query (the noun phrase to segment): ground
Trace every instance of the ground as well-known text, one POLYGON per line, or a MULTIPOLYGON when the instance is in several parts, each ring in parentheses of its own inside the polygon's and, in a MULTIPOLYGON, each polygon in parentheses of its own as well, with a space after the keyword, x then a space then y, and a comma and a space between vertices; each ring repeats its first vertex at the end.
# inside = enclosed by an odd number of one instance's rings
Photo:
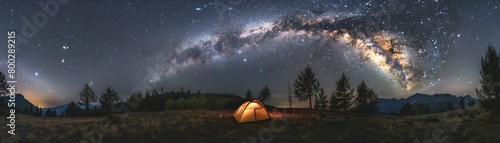
MULTIPOLYGON (((16 127, 16 137, 11 136, 6 133, 0 135, 2 142, 86 142, 99 141, 99 137, 102 137, 102 142, 215 142, 330 142, 434 142, 438 143, 447 142, 500 142, 500 119, 479 108, 470 109, 434 114, 404 117, 375 115, 371 116, 356 114, 333 113, 329 111, 323 111, 329 117, 347 118, 342 120, 335 120, 331 119, 323 120, 319 119, 319 111, 314 111, 312 117, 308 110, 300 109, 274 109, 270 111, 272 120, 240 124, 236 122, 232 116, 233 110, 192 110, 132 113, 128 114, 117 114, 110 117, 66 118, 46 118, 17 114, 16 127)), ((3 125, 2 131, 6 131, 7 120, 2 120, 3 125)))

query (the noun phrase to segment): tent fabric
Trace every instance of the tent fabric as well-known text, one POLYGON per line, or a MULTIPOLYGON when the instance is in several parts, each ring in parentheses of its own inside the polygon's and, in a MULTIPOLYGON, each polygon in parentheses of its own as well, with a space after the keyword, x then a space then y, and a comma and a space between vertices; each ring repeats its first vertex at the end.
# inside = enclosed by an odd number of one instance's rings
POLYGON ((252 100, 244 103, 239 107, 233 115, 234 118, 240 123, 252 122, 270 119, 270 115, 268 114, 267 110, 264 105, 260 101, 256 100, 252 100))

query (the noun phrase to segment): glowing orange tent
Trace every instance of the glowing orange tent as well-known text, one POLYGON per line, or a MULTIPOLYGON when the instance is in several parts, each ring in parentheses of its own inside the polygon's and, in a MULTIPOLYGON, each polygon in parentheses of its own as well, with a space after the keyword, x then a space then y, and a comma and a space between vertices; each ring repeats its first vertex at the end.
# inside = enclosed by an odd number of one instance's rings
POLYGON ((270 116, 267 111, 264 105, 264 104, 257 100, 252 100, 244 103, 239 107, 233 115, 233 116, 239 123, 252 122, 270 119, 270 116))

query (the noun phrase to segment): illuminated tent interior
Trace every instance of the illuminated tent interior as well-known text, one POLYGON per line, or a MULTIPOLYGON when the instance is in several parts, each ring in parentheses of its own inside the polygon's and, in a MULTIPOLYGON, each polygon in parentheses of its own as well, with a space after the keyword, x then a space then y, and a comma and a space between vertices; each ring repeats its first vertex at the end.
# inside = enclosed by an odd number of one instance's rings
POLYGON ((252 122, 270 119, 270 116, 267 111, 264 105, 264 104, 257 100, 252 100, 244 103, 239 107, 233 115, 234 118, 240 123, 252 122))

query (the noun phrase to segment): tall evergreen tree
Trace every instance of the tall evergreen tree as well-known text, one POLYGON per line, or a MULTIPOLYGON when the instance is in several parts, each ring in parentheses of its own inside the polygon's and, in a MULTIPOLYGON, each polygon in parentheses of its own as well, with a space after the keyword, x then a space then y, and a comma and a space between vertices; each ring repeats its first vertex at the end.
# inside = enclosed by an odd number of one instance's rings
POLYGON ((296 98, 300 101, 305 101, 309 100, 310 110, 311 114, 312 112, 312 97, 319 93, 320 91, 320 84, 318 80, 316 79, 315 75, 309 65, 298 75, 298 78, 296 79, 294 84, 295 88, 294 93, 296 98))
POLYGON ((117 102, 118 104, 119 98, 118 93, 114 91, 115 90, 110 88, 112 87, 108 87, 99 99, 99 101, 101 104, 101 108, 105 114, 111 114, 111 110, 112 106, 114 106, 117 102))
POLYGON ((357 95, 355 99, 355 103, 357 104, 357 110, 362 113, 369 114, 373 114, 378 111, 378 97, 374 90, 373 89, 368 87, 364 81, 362 81, 357 87, 356 92, 357 90, 357 95))
POLYGON ((95 93, 92 88, 91 88, 89 84, 86 84, 82 90, 79 95, 80 97, 80 102, 82 102, 84 103, 86 107, 86 111, 87 115, 90 115, 90 103, 92 102, 96 102, 97 100, 96 94, 95 93))
POLYGON ((313 108, 315 109, 319 109, 320 107, 318 97, 318 95, 315 95, 314 98, 314 102, 315 100, 313 108))
POLYGON ((4 95, 7 94, 7 90, 8 86, 7 81, 5 76, 1 71, 0 74, 0 95, 4 95))
POLYGON ((320 91, 318 95, 318 108, 322 110, 323 110, 327 109, 328 105, 328 101, 327 96, 325 93, 323 88, 320 88, 320 91))
POLYGON ((259 94, 258 99, 262 102, 263 102, 268 99, 271 98, 272 93, 271 92, 267 85, 259 91, 259 94))
POLYGON ((253 100, 254 98, 252 95, 252 94, 250 90, 251 89, 248 89, 245 96, 245 99, 249 100, 253 100))
POLYGON ((332 93, 331 97, 330 95, 330 101, 329 99, 330 105, 328 107, 330 110, 335 111, 342 111, 342 109, 340 105, 340 104, 342 101, 342 99, 334 95, 336 94, 332 93))
POLYGON ((338 110, 339 108, 343 110, 345 114, 346 112, 347 114, 347 108, 350 108, 353 102, 354 94, 354 89, 352 88, 348 77, 347 78, 343 72, 341 76, 341 77, 336 83, 335 89, 331 97, 330 101, 331 103, 330 108, 333 109, 338 110))
POLYGON ((288 89, 288 95, 289 107, 291 110, 292 106, 292 99, 290 85, 288 81, 287 85, 288 89))
POLYGON ((492 112, 500 114, 500 53, 497 53, 495 49, 492 45, 488 45, 485 57, 481 58, 480 82, 481 83, 480 88, 476 88, 476 93, 480 100, 480 106, 487 110, 494 111, 492 112))

